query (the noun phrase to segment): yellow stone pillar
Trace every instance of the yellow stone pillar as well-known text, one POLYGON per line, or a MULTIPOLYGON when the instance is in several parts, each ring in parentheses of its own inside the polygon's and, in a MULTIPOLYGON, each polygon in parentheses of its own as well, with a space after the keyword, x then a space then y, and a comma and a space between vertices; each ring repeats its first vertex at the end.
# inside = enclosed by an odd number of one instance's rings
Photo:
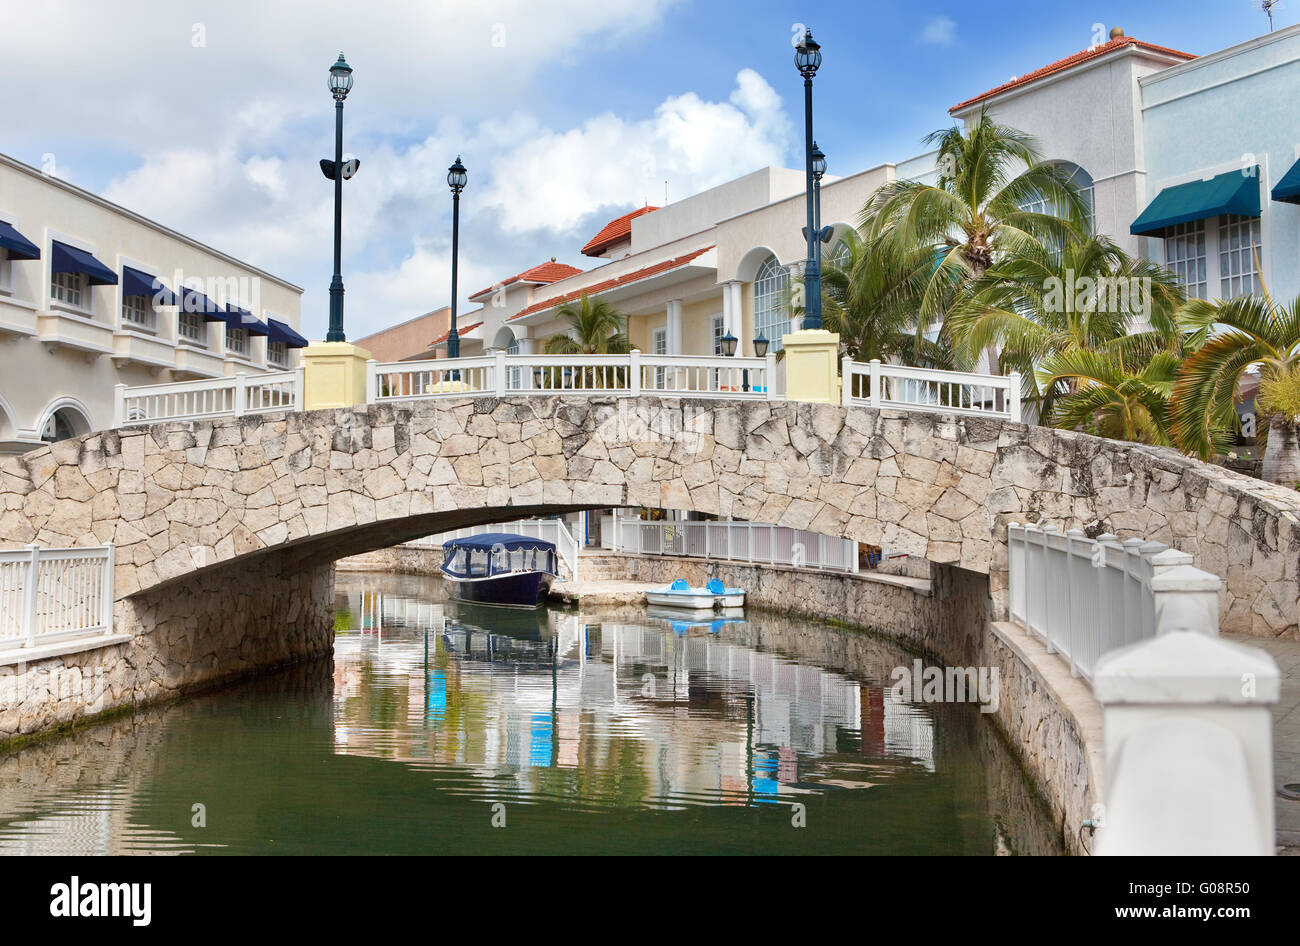
POLYGON ((841 387, 838 373, 839 361, 839 335, 822 329, 809 329, 782 336, 782 343, 785 354, 785 383, 787 400, 826 403, 839 403, 841 399, 841 387))
POLYGON ((315 342, 300 351, 304 370, 304 389, 303 405, 305 410, 325 409, 356 406, 367 402, 367 362, 370 358, 370 353, 347 342, 315 342))

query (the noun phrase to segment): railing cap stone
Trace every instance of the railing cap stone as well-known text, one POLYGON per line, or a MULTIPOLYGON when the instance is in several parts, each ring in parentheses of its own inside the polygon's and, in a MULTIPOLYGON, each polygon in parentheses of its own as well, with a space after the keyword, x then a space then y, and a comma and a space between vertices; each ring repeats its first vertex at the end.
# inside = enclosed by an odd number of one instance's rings
POLYGON ((1235 643, 1194 631, 1177 630, 1105 653, 1097 662, 1093 676, 1093 694, 1101 704, 1223 704, 1258 705, 1276 703, 1280 696, 1280 674, 1275 660, 1261 649, 1235 643), (1247 674, 1254 681, 1253 690, 1242 685, 1247 674))

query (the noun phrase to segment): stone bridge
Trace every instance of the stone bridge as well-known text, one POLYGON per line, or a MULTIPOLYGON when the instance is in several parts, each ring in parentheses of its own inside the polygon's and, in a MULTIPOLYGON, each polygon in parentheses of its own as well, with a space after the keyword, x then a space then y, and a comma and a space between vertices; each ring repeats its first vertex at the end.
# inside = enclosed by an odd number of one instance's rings
POLYGON ((1263 635, 1296 635, 1300 526, 1298 494, 1163 450, 999 420, 795 402, 535 396, 415 401, 310 412, 251 415, 105 431, 64 441, 0 463, 0 547, 116 545, 115 622, 138 643, 104 659, 121 678, 119 699, 140 699, 330 649, 333 560, 444 530, 532 515, 620 506, 680 509, 800 527, 907 552, 987 577, 990 613, 1004 614, 1007 522, 1027 520, 1160 541, 1194 554, 1198 566, 1226 578, 1223 627, 1263 635))

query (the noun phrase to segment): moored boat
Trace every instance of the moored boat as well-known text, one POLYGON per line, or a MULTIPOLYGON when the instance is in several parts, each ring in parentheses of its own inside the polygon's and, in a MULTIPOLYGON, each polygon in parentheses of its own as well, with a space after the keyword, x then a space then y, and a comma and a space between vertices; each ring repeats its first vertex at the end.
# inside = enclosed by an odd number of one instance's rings
POLYGON ((665 588, 649 589, 645 592, 647 603, 653 605, 692 609, 709 609, 717 607, 735 608, 744 606, 745 593, 743 589, 726 587, 719 579, 711 579, 704 588, 693 587, 684 579, 677 579, 665 588))
POLYGON ((555 544, 539 539, 510 533, 488 533, 444 542, 444 561, 440 571, 451 586, 454 598, 469 602, 517 608, 536 608, 544 603, 552 582, 558 576, 555 544))

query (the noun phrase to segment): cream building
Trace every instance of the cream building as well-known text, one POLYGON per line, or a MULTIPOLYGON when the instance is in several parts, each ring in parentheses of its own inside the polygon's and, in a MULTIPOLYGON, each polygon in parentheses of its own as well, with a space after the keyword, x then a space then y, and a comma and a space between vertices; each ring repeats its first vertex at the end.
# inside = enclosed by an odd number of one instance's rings
MULTIPOLYGON (((800 275, 807 251, 801 232, 805 221, 804 172, 770 166, 660 208, 645 207, 612 220, 582 248, 598 265, 542 284, 515 278, 471 296, 481 307, 459 316, 462 356, 497 349, 527 353, 540 352, 547 338, 568 330, 567 322, 556 314, 557 306, 585 295, 611 303, 627 320, 632 346, 651 354, 707 354, 720 352, 720 340, 729 332, 739 340, 738 354, 753 354, 753 340, 760 334, 779 352, 782 335, 793 329, 786 305, 787 286, 800 275)), ((924 178, 933 172, 933 152, 899 164, 884 165, 842 178, 825 178, 821 191, 822 223, 835 229, 835 236, 824 248, 824 257, 833 258, 840 237, 855 224, 865 202, 880 184, 901 177, 924 178)))
POLYGON ((0 154, 0 454, 20 453, 41 443, 112 426, 115 384, 140 385, 283 370, 297 365, 298 349, 308 343, 299 333, 301 288, 9 157, 0 154))

